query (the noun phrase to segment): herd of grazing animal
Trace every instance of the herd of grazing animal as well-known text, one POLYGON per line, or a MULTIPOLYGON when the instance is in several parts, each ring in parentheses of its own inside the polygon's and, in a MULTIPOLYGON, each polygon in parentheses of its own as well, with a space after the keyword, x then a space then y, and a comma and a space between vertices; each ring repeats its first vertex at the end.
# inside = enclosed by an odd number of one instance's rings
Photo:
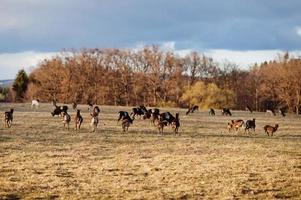
MULTIPOLYGON (((144 120, 150 120, 150 123, 158 128, 158 132, 162 134, 165 127, 170 126, 175 134, 177 134, 179 130, 180 126, 180 122, 179 113, 175 113, 175 117, 169 112, 162 112, 161 114, 159 108, 148 109, 142 105, 141 106, 132 108, 130 115, 127 111, 119 111, 118 114, 117 125, 121 120, 121 125, 123 132, 127 132, 130 126, 133 124, 136 117, 140 117, 144 120)), ((255 133, 256 126, 255 117, 254 119, 243 121, 242 119, 232 120, 227 124, 227 128, 230 133, 233 130, 237 131, 243 127, 245 133, 251 130, 255 133)), ((68 113, 68 106, 64 105, 59 107, 54 100, 53 102, 54 109, 51 113, 52 116, 61 116, 63 119, 63 124, 65 128, 69 130, 70 127, 71 117, 68 113)), ((99 123, 99 118, 100 110, 98 106, 94 106, 90 103, 88 103, 88 111, 90 111, 91 122, 92 132, 96 132, 97 127, 99 123)), ((84 121, 79 109, 77 107, 77 103, 73 101, 72 108, 77 111, 74 119, 75 129, 76 131, 80 130, 81 126, 84 121)), ((4 126, 8 128, 12 126, 14 109, 12 108, 4 113, 4 126)), ((266 125, 263 128, 265 132, 268 136, 272 136, 278 130, 279 126, 278 124, 274 124, 276 126, 266 125)), ((40 101, 36 99, 32 100, 31 107, 34 111, 38 110, 40 101)), ((229 108, 221 108, 221 114, 225 116, 233 116, 229 108)), ((195 105, 193 105, 187 109, 186 115, 194 112, 200 108, 195 105)), ((265 113, 275 116, 276 112, 272 109, 267 109, 265 113)), ((279 109, 279 115, 285 117, 286 115, 284 109, 279 109)), ((212 107, 209 110, 209 115, 215 116, 215 111, 212 107)), ((253 114, 253 112, 250 106, 246 106, 246 110, 253 114)))

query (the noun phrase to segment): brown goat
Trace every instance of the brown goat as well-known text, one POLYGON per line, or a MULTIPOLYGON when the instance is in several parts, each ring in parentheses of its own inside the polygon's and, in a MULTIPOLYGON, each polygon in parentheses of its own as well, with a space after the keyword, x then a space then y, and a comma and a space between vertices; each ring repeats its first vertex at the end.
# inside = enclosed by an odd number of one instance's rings
POLYGON ((169 122, 165 121, 158 120, 156 125, 160 134, 163 134, 163 131, 164 127, 168 125, 168 123, 169 122))
POLYGON ((266 132, 269 137, 271 133, 271 136, 273 136, 273 133, 276 132, 279 127, 278 123, 277 125, 276 123, 274 127, 270 125, 266 125, 264 126, 265 134, 266 132))
POLYGON ((81 126, 81 125, 83 122, 83 118, 80 113, 80 110, 77 110, 77 114, 76 114, 75 118, 74 122, 75 120, 75 130, 79 130, 81 126))

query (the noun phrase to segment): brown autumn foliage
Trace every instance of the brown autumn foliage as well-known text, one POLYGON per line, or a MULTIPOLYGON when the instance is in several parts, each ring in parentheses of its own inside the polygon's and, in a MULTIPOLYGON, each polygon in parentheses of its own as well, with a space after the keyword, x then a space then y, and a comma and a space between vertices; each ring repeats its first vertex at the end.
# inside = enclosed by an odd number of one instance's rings
POLYGON ((219 88, 234 92, 234 109, 244 109, 247 104, 255 110, 264 110, 268 108, 276 109, 284 106, 290 111, 297 111, 300 106, 301 83, 300 78, 301 72, 301 60, 290 58, 287 54, 272 62, 252 66, 249 70, 242 70, 232 63, 216 63, 210 58, 196 52, 192 52, 185 57, 181 57, 170 51, 163 51, 157 46, 147 46, 140 50, 104 49, 89 49, 66 51, 62 52, 54 58, 42 61, 30 75, 30 89, 26 98, 37 98, 46 102, 55 99, 60 102, 71 103, 71 102, 84 103, 90 102, 96 104, 119 105, 175 106, 188 106, 189 102, 181 101, 182 94, 199 80, 207 84, 212 83, 216 84, 219 88))

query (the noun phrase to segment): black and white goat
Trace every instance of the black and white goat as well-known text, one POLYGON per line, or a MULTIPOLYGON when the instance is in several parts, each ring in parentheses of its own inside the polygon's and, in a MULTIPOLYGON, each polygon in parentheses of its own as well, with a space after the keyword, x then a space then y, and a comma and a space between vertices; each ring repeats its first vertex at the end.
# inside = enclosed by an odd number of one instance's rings
POLYGON ((161 113, 159 116, 159 121, 166 121, 168 124, 169 126, 175 119, 175 117, 169 112, 163 112, 165 113, 161 113))
POLYGON ((222 115, 228 116, 232 116, 232 114, 229 108, 223 108, 221 111, 222 115))
POLYGON ((61 117, 64 112, 67 113, 68 109, 68 106, 64 105, 65 106, 59 106, 55 105, 55 109, 51 113, 52 116, 59 115, 57 116, 61 115, 61 117))
POLYGON ((119 116, 117 121, 117 125, 118 124, 120 120, 127 119, 125 118, 129 117, 129 115, 127 111, 120 111, 118 112, 119 116))

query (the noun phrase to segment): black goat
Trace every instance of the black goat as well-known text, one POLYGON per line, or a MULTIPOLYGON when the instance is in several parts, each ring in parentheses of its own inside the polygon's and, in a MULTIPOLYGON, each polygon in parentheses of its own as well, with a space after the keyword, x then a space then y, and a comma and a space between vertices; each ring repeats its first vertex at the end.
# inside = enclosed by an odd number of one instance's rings
POLYGON ((60 107, 58 106, 57 105, 53 111, 52 113, 51 111, 52 116, 59 115, 61 115, 62 111, 60 107))
POLYGON ((245 132, 248 130, 249 133, 249 129, 253 129, 254 133, 255 131, 256 126, 255 119, 254 117, 253 120, 247 120, 245 124, 245 132))
POLYGON ((4 122, 6 127, 10 128, 12 124, 13 120, 13 115, 14 109, 12 108, 11 107, 10 111, 6 111, 4 114, 4 122))
POLYGON ((188 115, 190 113, 194 113, 194 111, 199 109, 199 106, 195 105, 194 105, 190 107, 189 106, 188 112, 187 110, 186 115, 188 115))
POLYGON ((223 115, 229 116, 227 115, 232 116, 232 114, 229 108, 223 108, 221 112, 222 112, 222 116, 223 115))
POLYGON ((144 115, 147 111, 146 107, 145 106, 142 106, 138 107, 132 108, 132 112, 131 112, 130 116, 134 117, 138 115, 139 116, 140 116, 144 115))

